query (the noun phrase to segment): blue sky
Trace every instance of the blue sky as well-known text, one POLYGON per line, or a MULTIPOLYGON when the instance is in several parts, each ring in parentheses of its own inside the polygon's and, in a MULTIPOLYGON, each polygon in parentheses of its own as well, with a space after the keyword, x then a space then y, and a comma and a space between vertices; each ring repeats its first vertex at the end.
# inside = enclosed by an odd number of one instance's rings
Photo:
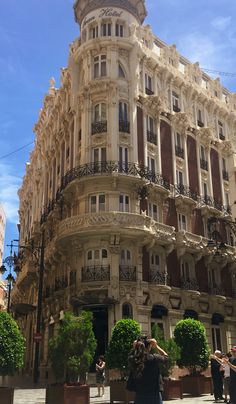
MULTIPOLYGON (((0 200, 4 205, 8 217, 6 233, 6 244, 18 237, 16 228, 18 204, 17 192, 25 172, 25 164, 29 159, 29 154, 32 149, 33 144, 6 158, 1 157, 29 143, 34 141, 33 127, 37 121, 43 98, 48 90, 50 77, 55 77, 57 87, 59 86, 60 68, 67 66, 68 50, 69 45, 79 34, 79 26, 74 22, 73 7, 74 0, 1 0, 0 25, 0 200)), ((151 25, 154 33, 168 44, 176 44, 178 51, 193 63, 199 60, 201 67, 220 71, 236 73, 236 0, 146 0, 146 6, 149 14, 145 22, 151 25)), ((222 76, 221 80, 224 85, 232 91, 236 91, 236 76, 232 78, 222 76)), ((9 250, 5 248, 5 255, 9 255, 9 250)))

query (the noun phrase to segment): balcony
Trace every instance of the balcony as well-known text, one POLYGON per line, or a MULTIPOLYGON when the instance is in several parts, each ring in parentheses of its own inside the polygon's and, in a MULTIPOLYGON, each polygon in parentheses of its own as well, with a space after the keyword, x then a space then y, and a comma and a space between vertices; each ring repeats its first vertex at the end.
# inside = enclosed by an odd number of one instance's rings
POLYGON ((222 170, 222 176, 225 181, 229 181, 229 175, 227 171, 226 170, 222 170))
POLYGON ((119 268, 119 275, 120 281, 136 282, 136 267, 134 266, 124 265, 120 265, 119 268))
POLYGON ((208 288, 209 294, 217 296, 225 296, 225 292, 223 288, 216 284, 211 284, 213 285, 209 285, 209 290, 208 288))
POLYGON ((107 132, 107 121, 100 121, 92 123, 92 129, 91 127, 92 133, 92 135, 97 134, 103 133, 107 132))
POLYGON ((181 110, 179 107, 180 106, 175 105, 173 105, 173 111, 177 113, 182 111, 181 110))
POLYGON ((204 127, 204 123, 202 121, 198 120, 197 121, 197 125, 202 128, 204 127))
POLYGON ((175 148, 175 152, 176 156, 181 158, 184 159, 184 149, 179 146, 176 145, 175 148))
POLYGON ((205 159, 200 159, 200 168, 206 171, 208 171, 208 161, 204 160, 205 159))
POLYGON ((223 133, 219 133, 219 139, 223 141, 225 140, 225 135, 224 137, 223 133))
POLYGON ((86 266, 82 268, 82 282, 105 281, 109 281, 110 279, 110 266, 108 265, 95 265, 93 266, 86 266))
POLYGON ((145 93, 148 95, 154 95, 154 94, 153 90, 150 89, 146 87, 145 89, 145 93))
POLYGON ((56 193, 56 198, 50 201, 44 207, 40 222, 41 226, 46 221, 50 213, 56 209, 56 208, 60 207, 60 211, 62 211, 63 207, 62 191, 73 181, 82 179, 90 176, 99 175, 103 175, 110 176, 114 173, 122 174, 138 178, 146 179, 157 185, 158 185, 168 190, 170 189, 170 184, 168 180, 160 175, 160 174, 150 170, 147 166, 139 165, 135 163, 124 162, 114 161, 103 161, 101 162, 94 162, 85 164, 74 168, 68 171, 61 181, 61 185, 58 189, 56 193))
POLYGON ((220 211, 222 211, 224 208, 221 202, 216 200, 217 199, 214 199, 207 195, 206 195, 202 198, 202 202, 206 205, 210 207, 212 207, 220 211))
POLYGON ((147 141, 153 144, 157 145, 157 135, 152 132, 152 131, 147 130, 147 141))
POLYGON ((119 132, 126 133, 130 134, 130 122, 121 120, 119 120, 119 132))
POLYGON ((199 291, 199 286, 197 280, 193 278, 192 279, 188 278, 186 278, 182 277, 181 280, 181 288, 185 290, 188 290, 199 291))
POLYGON ((169 283, 169 278, 168 273, 163 271, 158 271, 160 270, 156 269, 151 268, 149 274, 149 282, 151 283, 155 283, 155 284, 168 286, 170 282, 169 283))
POLYGON ((198 201, 198 193, 194 191, 188 187, 182 184, 178 184, 175 186, 175 190, 176 190, 178 194, 185 196, 192 199, 196 201, 198 201))

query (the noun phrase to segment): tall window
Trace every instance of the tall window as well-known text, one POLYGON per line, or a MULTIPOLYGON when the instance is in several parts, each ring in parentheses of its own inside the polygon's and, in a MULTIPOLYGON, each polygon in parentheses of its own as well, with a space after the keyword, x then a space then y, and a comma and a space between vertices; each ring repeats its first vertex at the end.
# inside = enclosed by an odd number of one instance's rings
POLYGON ((203 115, 203 114, 201 110, 202 109, 198 109, 197 114, 197 120, 198 126, 202 127, 204 126, 203 115))
POLYGON ((130 250, 126 249, 122 249, 124 250, 121 250, 120 260, 120 264, 123 265, 130 265, 131 263, 131 254, 130 250))
POLYGON ((204 199, 207 199, 208 197, 208 185, 207 183, 203 181, 202 184, 202 194, 204 199))
POLYGON ((180 133, 176 132, 175 137, 175 143, 176 141, 175 148, 176 156, 183 158, 184 158, 184 153, 183 144, 182 135, 181 137, 180 133))
POLYGON ((107 64, 106 55, 97 55, 99 56, 94 57, 94 79, 97 78, 101 77, 105 77, 107 74, 107 64))
POLYGON ((93 162, 95 163, 102 162, 106 162, 106 148, 100 147, 102 148, 94 148, 93 151, 93 162))
POLYGON ((129 212, 129 196, 127 195, 121 194, 119 197, 119 211, 124 212, 129 212))
POLYGON ((186 280, 190 280, 191 279, 191 275, 189 263, 187 261, 183 261, 181 267, 181 273, 182 277, 186 280))
POLYGON ((111 23, 103 23, 101 26, 101 35, 104 36, 111 36, 111 23))
POLYGON ((219 137, 221 140, 225 140, 224 129, 223 123, 220 121, 218 121, 218 131, 219 137))
POLYGON ((150 116, 149 115, 146 117, 147 131, 148 131, 152 133, 153 135, 154 131, 154 119, 150 116))
POLYGON ((153 94, 153 80, 151 76, 145 73, 145 88, 146 94, 150 95, 153 94))
POLYGON ((213 353, 216 350, 222 350, 221 333, 220 327, 218 326, 213 326, 212 329, 212 347, 213 353))
POLYGON ((152 217, 155 221, 158 221, 158 207, 157 205, 152 203, 148 203, 148 216, 152 217))
POLYGON ((128 120, 128 107, 127 103, 123 102, 119 102, 119 121, 122 121, 127 122, 128 120))
POLYGON ((151 253, 150 256, 150 269, 155 270, 160 270, 160 256, 157 254, 155 254, 151 253))
POLYGON ((178 170, 176 170, 176 176, 177 184, 180 188, 181 189, 184 185, 184 175, 182 171, 178 170))
POLYGON ((98 37, 98 26, 95 26, 91 28, 90 31, 90 39, 94 39, 98 37))
POLYGON ((123 37, 124 35, 124 26, 122 24, 118 24, 117 22, 116 27, 116 36, 123 37))
POLYGON ((119 162, 120 170, 128 170, 128 148, 124 147, 119 147, 119 162))
POLYGON ((93 213, 105 211, 105 196, 104 194, 100 194, 98 195, 94 195, 90 196, 90 212, 93 213))
POLYGON ((106 249, 97 249, 95 250, 89 250, 87 253, 87 262, 89 265, 94 264, 102 263, 100 262, 108 259, 108 253, 106 249))
POLYGON ((153 175, 156 171, 156 164, 155 159, 149 156, 148 156, 147 160, 149 172, 150 171, 153 175))
POLYGON ((185 215, 180 213, 178 215, 178 229, 181 230, 185 230, 186 232, 187 228, 187 219, 185 215))
POLYGON ((125 74, 124 70, 120 64, 119 63, 118 70, 118 76, 121 78, 125 78, 125 74))
POLYGON ((94 122, 99 122, 108 120, 107 119, 107 108, 105 103, 100 103, 96 105, 95 104, 94 111, 94 122))
POLYGON ((179 96, 176 92, 172 92, 172 101, 173 111, 178 112, 180 111, 180 105, 179 96))

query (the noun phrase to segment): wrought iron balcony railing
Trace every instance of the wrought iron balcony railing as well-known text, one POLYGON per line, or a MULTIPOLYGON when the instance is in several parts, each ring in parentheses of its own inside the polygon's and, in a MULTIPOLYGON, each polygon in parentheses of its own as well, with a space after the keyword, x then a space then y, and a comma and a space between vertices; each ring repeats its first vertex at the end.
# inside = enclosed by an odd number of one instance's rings
POLYGON ((184 149, 179 146, 176 145, 175 148, 175 152, 176 156, 181 158, 184 159, 184 149))
POLYGON ((206 170, 204 171, 208 171, 208 161, 204 160, 205 159, 200 159, 200 165, 201 169, 206 170))
POLYGON ((58 291, 64 289, 68 287, 68 279, 67 277, 64 277, 60 278, 56 278, 55 281, 55 285, 54 289, 56 293, 58 291))
POLYGON ((109 281, 110 279, 110 266, 108 265, 95 265, 93 266, 86 266, 82 268, 82 282, 102 281, 109 281))
POLYGON ((154 94, 153 90, 150 89, 146 87, 145 89, 145 93, 148 95, 153 95, 154 94))
POLYGON ((229 175, 227 171, 226 170, 222 170, 222 175, 224 180, 229 181, 229 175))
POLYGON ((120 281, 136 281, 136 267, 134 266, 124 265, 120 265, 119 268, 119 275, 120 281))
POLYGON ((48 202, 48 204, 44 207, 40 222, 41 226, 45 222, 50 212, 54 210, 55 207, 59 206, 62 200, 62 192, 72 181, 90 176, 97 175, 111 175, 115 172, 126 175, 141 178, 147 179, 153 183, 170 190, 170 185, 169 181, 158 173, 151 171, 148 167, 139 165, 134 163, 123 162, 115 161, 103 161, 101 162, 94 162, 82 165, 74 168, 66 173, 66 174, 61 181, 61 185, 56 194, 56 198, 48 202))
POLYGON ((149 282, 152 283, 158 284, 160 285, 164 285, 168 286, 170 284, 169 277, 167 272, 160 271, 156 269, 150 269, 149 274, 149 282))
POLYGON ((121 120, 119 120, 119 132, 126 133, 128 133, 129 135, 130 131, 130 122, 121 120))
POLYGON ((197 192, 194 191, 190 188, 182 184, 177 184, 176 186, 175 184, 175 189, 179 194, 190 198, 196 201, 198 201, 199 196, 197 192))
POLYGON ((92 123, 92 135, 97 134, 103 133, 107 132, 107 121, 100 121, 92 123))
POLYGON ((147 130, 147 141, 153 144, 157 145, 157 135, 151 131, 147 130))
POLYGON ((218 285, 214 284, 213 285, 209 285, 209 290, 208 290, 211 295, 214 295, 225 296, 225 292, 223 288, 218 285))
POLYGON ((213 207, 218 210, 220 211, 224 210, 224 208, 221 202, 216 200, 216 199, 209 197, 211 196, 206 195, 204 197, 203 195, 202 202, 206 205, 212 207, 213 207))
POLYGON ((183 277, 181 279, 181 288, 185 290, 192 290, 199 291, 199 286, 197 280, 193 278, 192 279, 183 277))

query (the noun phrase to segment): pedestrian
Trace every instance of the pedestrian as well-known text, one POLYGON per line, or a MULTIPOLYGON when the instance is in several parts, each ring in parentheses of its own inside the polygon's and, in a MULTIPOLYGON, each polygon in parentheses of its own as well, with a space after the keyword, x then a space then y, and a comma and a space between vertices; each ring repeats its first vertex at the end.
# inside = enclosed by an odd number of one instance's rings
POLYGON ((232 357, 228 359, 224 358, 223 362, 228 364, 230 368, 230 383, 229 387, 230 399, 230 403, 235 404, 236 404, 236 346, 232 347, 234 348, 231 348, 232 357))
POLYGON ((100 355, 98 359, 96 365, 96 381, 97 385, 98 393, 97 397, 102 397, 104 396, 105 388, 104 390, 105 378, 105 360, 104 356, 100 355), (101 391, 102 389, 102 393, 101 395, 101 391))
POLYGON ((130 373, 127 385, 127 388, 136 392, 135 400, 135 404, 161 404, 161 398, 160 373, 159 365, 168 361, 168 354, 163 349, 159 347, 156 340, 151 338, 141 336, 134 342, 132 351, 129 356, 129 363, 130 373), (159 353, 150 353, 152 349, 157 351, 159 353))
POLYGON ((222 369, 222 363, 221 358, 222 360, 222 354, 220 350, 216 350, 214 354, 215 355, 211 355, 211 372, 213 384, 213 392, 216 403, 219 400, 224 400, 223 395, 223 382, 224 372, 222 369))
POLYGON ((232 356, 230 352, 226 354, 224 354, 222 356, 222 367, 224 371, 223 387, 224 389, 224 402, 227 403, 228 403, 228 399, 230 382, 230 367, 226 360, 225 362, 224 359, 228 359, 232 356))

